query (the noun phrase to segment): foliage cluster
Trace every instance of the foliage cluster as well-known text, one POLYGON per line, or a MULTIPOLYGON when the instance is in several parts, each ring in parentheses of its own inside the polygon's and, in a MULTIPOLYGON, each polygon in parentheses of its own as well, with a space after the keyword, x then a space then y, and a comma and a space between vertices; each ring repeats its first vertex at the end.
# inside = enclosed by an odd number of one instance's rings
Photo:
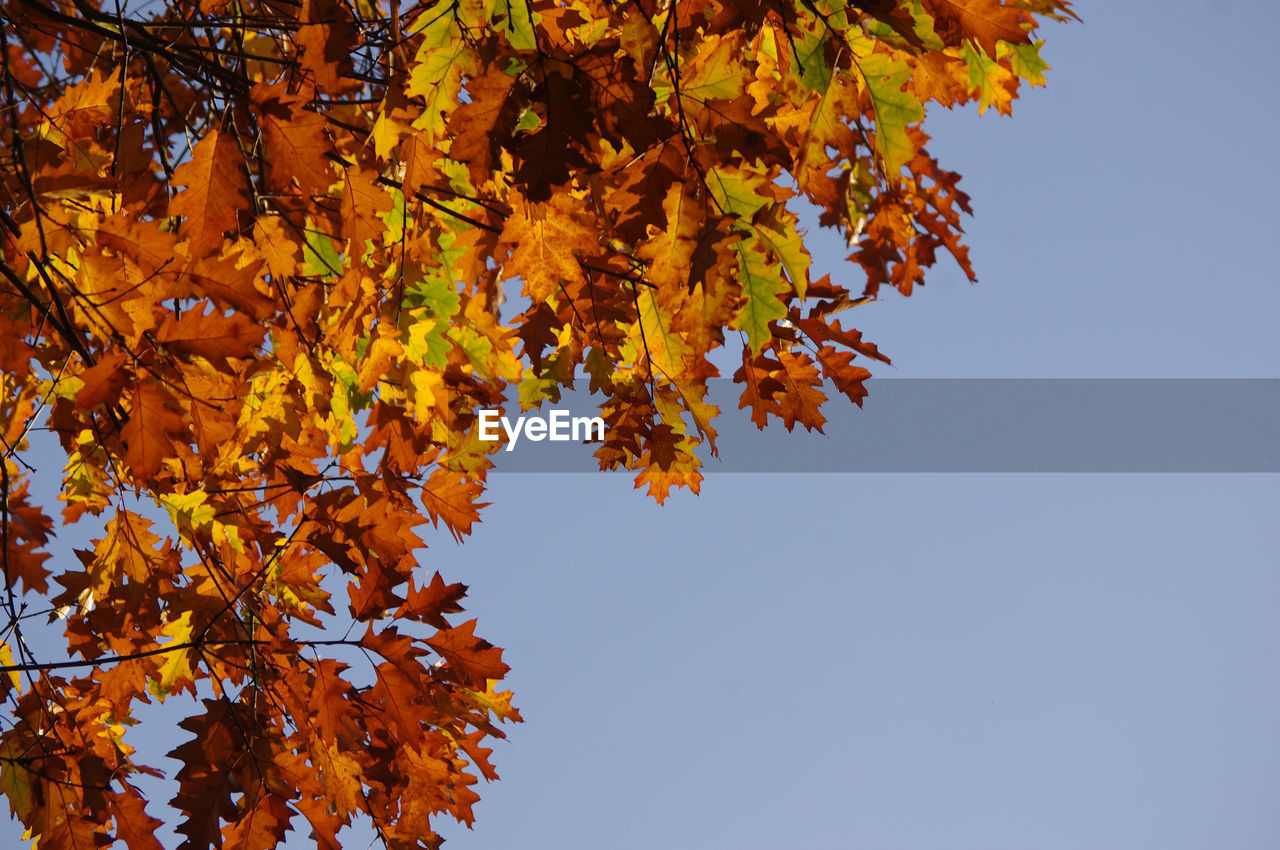
POLYGON ((10 0, 3 5, 0 141, 0 411, 4 608, 0 789, 42 850, 99 846, 159 847, 129 740, 138 705, 183 694, 195 697, 171 805, 184 848, 274 847, 293 828, 331 849, 352 817, 369 817, 387 847, 437 847, 440 814, 471 823, 477 777, 496 778, 485 744, 519 716, 499 684, 507 670, 498 650, 458 619, 465 587, 421 572, 424 524, 464 538, 477 520, 494 445, 477 439, 476 412, 515 394, 528 408, 586 381, 609 428, 595 455, 603 468, 628 468, 659 502, 675 487, 699 488, 701 450, 715 452, 717 408, 706 400, 716 351, 728 348, 751 420, 821 428, 825 384, 861 404, 866 360, 888 360, 834 315, 889 286, 908 295, 943 254, 974 277, 960 227, 969 199, 925 148, 924 108, 971 103, 1006 114, 1021 85, 1044 82, 1036 23, 1072 15, 1058 0, 448 0, 401 8, 399 0, 192 0, 126 5, 90 0, 10 0), (37 503, 23 454, 31 428, 49 428, 66 452, 60 522, 98 521, 102 536, 73 563, 50 564, 51 506, 37 503), (813 277, 798 214, 804 202, 847 238, 861 288, 813 277), (38 658, 22 630, 43 596, 66 632, 65 659, 38 658), (519 313, 503 317, 504 289, 519 313))

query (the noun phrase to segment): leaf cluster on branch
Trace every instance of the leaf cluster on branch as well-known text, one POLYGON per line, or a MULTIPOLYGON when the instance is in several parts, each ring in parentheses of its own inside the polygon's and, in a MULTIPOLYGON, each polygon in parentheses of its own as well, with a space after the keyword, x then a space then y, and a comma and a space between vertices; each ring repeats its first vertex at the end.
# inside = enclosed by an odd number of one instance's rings
POLYGON ((455 0, 402 6, 399 0, 177 0, 168 3, 8 0, 0 13, 0 235, 0 415, 4 607, 0 790, 42 850, 99 846, 160 847, 139 778, 155 773, 126 742, 139 705, 181 694, 195 698, 170 806, 185 848, 273 848, 293 829, 332 849, 352 818, 369 817, 386 847, 438 847, 437 817, 471 823, 477 778, 496 779, 486 744, 516 720, 500 652, 458 619, 465 588, 421 571, 424 524, 463 538, 477 521, 494 444, 478 438, 477 412, 514 397, 530 408, 587 382, 609 427, 595 454, 602 469, 626 468, 661 502, 673 487, 699 488, 702 452, 715 452, 717 409, 706 394, 727 349, 752 422, 821 428, 825 384, 861 405, 866 360, 889 361, 834 315, 891 287, 907 295, 944 254, 974 278, 960 226, 970 200, 925 148, 924 108, 970 103, 1008 113, 1021 85, 1044 82, 1037 23, 1074 15, 1058 0, 455 0), (32 428, 50 430, 66 453, 60 522, 98 522, 102 535, 72 563, 49 563, 53 519, 32 494, 27 451, 32 428), (814 277, 798 212, 807 203, 847 239, 860 286, 814 277), (23 630, 43 597, 66 638, 65 658, 38 658, 23 630))

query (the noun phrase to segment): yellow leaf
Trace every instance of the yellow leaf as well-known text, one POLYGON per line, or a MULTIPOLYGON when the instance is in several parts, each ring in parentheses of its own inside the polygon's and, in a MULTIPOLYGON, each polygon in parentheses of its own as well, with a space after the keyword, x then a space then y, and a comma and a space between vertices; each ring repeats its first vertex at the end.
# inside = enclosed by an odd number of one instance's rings
MULTIPOLYGON (((175 685, 193 679, 193 672, 189 663, 189 648, 182 648, 168 652, 163 655, 164 660, 159 669, 158 694, 161 698, 173 691, 175 685)), ((180 617, 165 624, 160 631, 161 636, 173 638, 172 645, 188 644, 192 638, 191 611, 184 611, 180 617)))
MULTIPOLYGON (((8 667, 14 666, 15 662, 9 644, 4 641, 0 641, 0 665, 8 667)), ((9 670, 8 674, 13 690, 21 691, 21 677, 18 671, 14 670, 9 670)))

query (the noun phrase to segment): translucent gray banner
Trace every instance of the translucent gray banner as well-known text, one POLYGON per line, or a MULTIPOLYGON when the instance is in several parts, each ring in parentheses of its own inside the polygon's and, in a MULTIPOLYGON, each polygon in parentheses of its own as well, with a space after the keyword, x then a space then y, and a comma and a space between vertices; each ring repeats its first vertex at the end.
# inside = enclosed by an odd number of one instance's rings
MULTIPOLYGON (((708 400, 723 410, 716 419, 718 458, 700 446, 705 472, 1232 472, 1269 473, 1280 471, 1280 379, 886 379, 868 380, 868 395, 861 410, 830 389, 823 432, 788 431, 776 420, 762 433, 737 406, 742 387, 726 379, 713 381, 708 400)), ((511 449, 494 453, 495 472, 588 472, 598 468, 592 453, 598 446, 572 441, 532 440, 522 433, 511 449)), ((548 417, 552 410, 568 411, 567 417, 594 417, 599 411, 586 391, 565 393, 560 402, 523 415, 548 417)), ((513 404, 503 411, 513 425, 520 412, 513 404)))

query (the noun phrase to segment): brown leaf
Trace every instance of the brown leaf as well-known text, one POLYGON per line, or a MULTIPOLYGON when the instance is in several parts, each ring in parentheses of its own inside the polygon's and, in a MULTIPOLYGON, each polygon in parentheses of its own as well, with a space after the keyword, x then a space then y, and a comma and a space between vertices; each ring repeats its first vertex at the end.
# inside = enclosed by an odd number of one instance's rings
POLYGON ((217 313, 202 314, 189 311, 182 314, 181 318, 167 317, 157 334, 157 339, 176 352, 188 356, 198 356, 213 361, 221 360, 224 367, 229 367, 229 360, 233 358, 245 359, 251 357, 263 340, 264 328, 238 312, 226 317, 217 313))
POLYGON ((510 668, 501 660, 502 650, 474 635, 474 628, 477 621, 473 619, 453 628, 439 631, 425 641, 447 661, 478 686, 483 687, 486 680, 503 678, 510 668))
POLYGON ((121 391, 130 378, 129 370, 125 369, 126 355, 124 351, 111 351, 102 356, 95 365, 82 372, 80 377, 85 385, 76 393, 76 405, 80 410, 90 411, 99 404, 108 403, 113 405, 118 399, 121 391))
POLYGON ((996 56, 996 42, 1002 40, 1012 43, 1026 43, 1030 41, 1026 25, 1032 22, 1029 14, 1017 8, 1016 4, 1002 0, 923 0, 923 7, 934 17, 936 33, 948 44, 959 44, 966 38, 971 38, 990 56, 996 56))
POLYGON ((443 615, 450 613, 458 613, 464 610, 458 603, 466 594, 467 587, 460 583, 446 585, 437 571, 428 586, 423 589, 411 584, 404 604, 397 610, 396 615, 418 620, 439 629, 451 628, 443 615))
POLYGON ((376 174, 357 166, 353 166, 346 169, 343 183, 340 208, 343 222, 343 234, 349 241, 349 250, 356 259, 364 256, 366 250, 374 250, 381 245, 382 235, 386 227, 379 216, 392 210, 392 201, 386 190, 375 182, 376 174))
POLYGON ((165 458, 174 456, 173 439, 188 429, 180 406, 170 390, 162 384, 149 382, 137 385, 132 395, 128 421, 124 425, 121 436, 127 447, 125 459, 136 477, 144 481, 152 481, 163 467, 165 458))
POLYGON ((304 95, 289 93, 285 83, 268 84, 258 83, 249 94, 259 113, 267 163, 268 184, 274 191, 284 191, 295 181, 303 194, 323 192, 336 179, 327 155, 332 147, 326 133, 326 119, 320 114, 307 108, 311 99, 304 95))
POLYGON ((479 511, 489 503, 475 501, 485 488, 474 480, 458 472, 439 466, 422 486, 422 502, 435 526, 442 521, 460 544, 463 536, 471 533, 472 524, 479 521, 479 511))
POLYGON ((243 211, 247 217, 252 215, 253 209, 249 185, 242 168, 240 152, 233 136, 212 129, 195 147, 190 160, 175 168, 173 182, 186 188, 176 194, 169 204, 169 215, 185 217, 179 233, 189 239, 188 252, 193 257, 218 253, 224 241, 224 233, 238 229, 238 213, 243 211))

